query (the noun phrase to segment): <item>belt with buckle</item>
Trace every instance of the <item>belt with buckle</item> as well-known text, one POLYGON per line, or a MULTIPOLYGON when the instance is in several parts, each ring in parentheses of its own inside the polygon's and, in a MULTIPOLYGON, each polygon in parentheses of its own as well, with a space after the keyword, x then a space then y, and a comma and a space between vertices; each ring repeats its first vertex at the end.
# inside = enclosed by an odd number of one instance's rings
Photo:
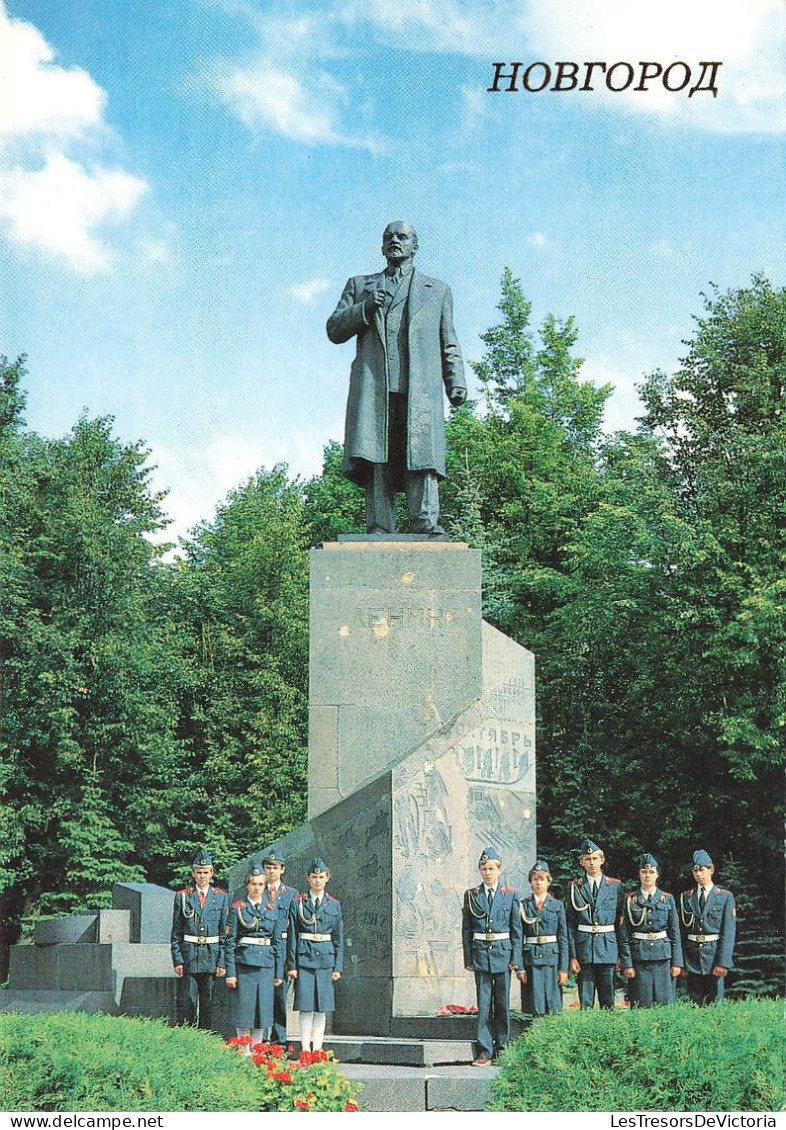
POLYGON ((581 932, 595 934, 611 932, 615 930, 615 926, 613 924, 603 925, 592 925, 578 924, 577 929, 581 932))
POLYGON ((209 936, 201 935, 197 936, 193 935, 183 935, 183 940, 192 943, 201 945, 219 943, 219 936, 209 936))
POLYGON ((305 933, 300 936, 306 940, 319 942, 323 942, 332 940, 332 934, 317 933, 311 934, 305 933))
POLYGON ((667 931, 663 930, 661 931, 648 933, 638 932, 632 932, 632 938, 639 940, 649 941, 653 942, 667 938, 667 931))
POLYGON ((536 945, 540 944, 553 943, 557 942, 557 935, 541 935, 537 936, 524 938, 524 945, 536 945))
POLYGON ((700 944, 718 941, 721 936, 718 934, 687 934, 688 940, 696 942, 700 944))
POLYGON ((475 932, 473 935, 474 940, 485 941, 489 943, 504 940, 508 940, 510 936, 509 932, 499 932, 495 933, 489 932, 475 932))
POLYGON ((241 937, 236 944, 240 945, 249 945, 272 946, 272 938, 252 937, 241 937))

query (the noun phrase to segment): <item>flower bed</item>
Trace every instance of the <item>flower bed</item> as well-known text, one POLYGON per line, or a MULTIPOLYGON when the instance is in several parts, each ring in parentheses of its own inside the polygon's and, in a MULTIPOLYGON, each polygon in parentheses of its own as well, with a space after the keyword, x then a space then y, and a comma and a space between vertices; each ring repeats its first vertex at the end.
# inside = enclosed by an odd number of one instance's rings
POLYGON ((230 1038, 227 1045, 244 1054, 250 1053, 251 1063, 264 1072, 261 1084, 263 1103, 260 1110, 283 1112, 356 1112, 360 1108, 348 1082, 339 1071, 332 1052, 321 1050, 312 1052, 304 1051, 295 1059, 293 1048, 273 1043, 253 1043, 250 1036, 230 1038))

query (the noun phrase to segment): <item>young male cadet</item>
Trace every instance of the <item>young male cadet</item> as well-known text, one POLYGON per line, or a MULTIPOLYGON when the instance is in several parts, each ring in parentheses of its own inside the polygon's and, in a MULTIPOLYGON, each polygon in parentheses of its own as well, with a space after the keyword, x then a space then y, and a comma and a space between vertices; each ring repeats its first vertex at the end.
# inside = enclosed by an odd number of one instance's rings
POLYGON ((228 910, 228 893, 211 885, 214 872, 212 860, 207 851, 200 851, 193 860, 191 871, 196 885, 179 890, 174 897, 171 948, 174 971, 182 980, 178 988, 178 1022, 209 1029, 212 1025, 212 1002, 215 977, 225 974, 225 951, 228 910))
POLYGON ((701 1005, 710 1004, 723 999, 725 992, 725 977, 732 967, 736 928, 736 910, 734 896, 728 891, 713 884, 714 865, 707 851, 698 850, 692 856, 692 872, 695 886, 680 895, 680 918, 685 931, 685 970, 687 991, 694 1002, 701 1005))
POLYGON ((494 1058, 504 1047, 509 1037, 509 1013, 510 973, 522 965, 522 924, 519 911, 519 897, 514 889, 501 885, 502 859, 496 848, 489 846, 482 852, 478 865, 482 880, 481 884, 465 891, 462 918, 462 941, 465 969, 474 973, 478 1012, 475 1066, 490 1066, 494 1058))
MULTIPOLYGON (((266 892, 268 900, 273 903, 279 913, 279 933, 285 952, 288 932, 288 919, 290 903, 299 895, 298 890, 285 884, 282 879, 285 869, 285 858, 277 849, 273 848, 261 858, 267 881, 267 888, 266 892)), ((275 987, 274 998, 274 1021, 272 1031, 272 1042, 280 1044, 287 1044, 287 1000, 290 982, 286 977, 282 984, 275 987)))
POLYGON ((580 862, 585 872, 584 878, 570 881, 566 910, 568 922, 570 971, 577 975, 580 1008, 593 1008, 596 992, 600 1007, 611 1009, 614 1005, 614 974, 619 958, 618 932, 622 913, 623 889, 619 879, 606 877, 601 870, 606 856, 594 841, 585 838, 581 846, 580 862))

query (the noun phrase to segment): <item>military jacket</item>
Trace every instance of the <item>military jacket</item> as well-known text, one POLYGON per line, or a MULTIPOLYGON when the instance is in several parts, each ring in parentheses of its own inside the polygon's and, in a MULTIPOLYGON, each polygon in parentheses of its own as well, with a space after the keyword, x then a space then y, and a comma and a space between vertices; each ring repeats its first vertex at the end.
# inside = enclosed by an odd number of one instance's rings
POLYGON ((569 940, 569 956, 584 964, 615 964, 619 957, 618 933, 622 908, 623 890, 620 880, 601 875, 597 897, 593 900, 589 878, 585 875, 582 879, 571 881, 566 905, 569 940), (596 927, 607 927, 600 931, 596 927))
MULTIPOLYGON (((279 922, 278 928, 280 937, 284 944, 283 948, 286 953, 286 943, 288 931, 288 925, 289 909, 293 899, 297 897, 299 893, 295 888, 285 885, 282 881, 279 885, 275 898, 271 900, 274 904, 278 914, 279 922)), ((266 893, 269 894, 269 887, 266 893)))
POLYGON ((465 967, 473 967, 476 972, 495 973, 504 972, 511 965, 522 967, 522 920, 519 912, 520 904, 517 892, 512 888, 505 887, 499 884, 490 909, 485 892, 485 884, 465 891, 462 918, 462 939, 464 963, 465 967), (493 935, 504 935, 497 938, 493 935))
POLYGON ((322 895, 319 908, 315 910, 310 893, 301 893, 290 903, 286 957, 287 968, 328 969, 334 972, 342 972, 344 939, 343 918, 339 901, 325 891, 322 895))
POLYGON ((736 934, 736 911, 734 898, 730 891, 713 885, 702 913, 699 906, 699 893, 695 888, 680 894, 679 914, 685 934, 685 967, 691 972, 705 975, 710 974, 715 966, 731 969, 733 964, 733 953, 736 934))
POLYGON ((546 893, 540 912, 537 908, 537 901, 534 894, 520 901, 520 910, 523 932, 523 967, 554 966, 561 971, 568 971, 569 946, 565 908, 563 902, 546 893), (554 941, 542 942, 537 939, 553 936, 554 941))
POLYGON ((272 969, 275 980, 283 978, 285 953, 278 926, 279 913, 274 904, 263 895, 261 903, 256 908, 247 898, 233 903, 229 917, 229 929, 226 946, 226 964, 227 976, 236 978, 238 965, 272 969), (269 945, 258 943, 268 941, 269 945))
POLYGON ((174 897, 171 945, 173 965, 183 965, 185 973, 215 973, 216 968, 225 968, 225 950, 228 909, 228 896, 226 892, 211 885, 207 891, 204 909, 201 905, 197 888, 190 887, 179 890, 174 897), (189 940, 213 938, 212 941, 189 940))
POLYGON ((620 958, 623 968, 635 968, 639 962, 668 960, 672 966, 683 968, 683 957, 676 904, 673 896, 669 893, 656 889, 649 900, 644 897, 640 887, 626 896, 623 903, 622 926, 620 937, 620 958), (643 934, 664 934, 662 938, 651 937, 646 939, 636 936, 643 934))

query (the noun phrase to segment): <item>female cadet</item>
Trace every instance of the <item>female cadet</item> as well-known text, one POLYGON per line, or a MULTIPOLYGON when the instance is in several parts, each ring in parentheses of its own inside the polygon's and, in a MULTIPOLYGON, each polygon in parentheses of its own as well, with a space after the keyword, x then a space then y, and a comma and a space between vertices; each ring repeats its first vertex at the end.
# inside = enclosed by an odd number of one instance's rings
POLYGON ((659 872, 658 863, 650 853, 644 853, 639 858, 640 887, 627 895, 624 902, 621 935, 621 962, 624 974, 629 980, 628 993, 632 1005, 636 1007, 650 1007, 655 1004, 669 1004, 676 998, 676 979, 684 966, 677 910, 674 898, 670 893, 659 890, 657 884, 659 872))
POLYGON ((538 1016, 562 1011, 562 987, 567 981, 569 951, 566 914, 563 902, 547 893, 552 880, 548 865, 543 859, 536 861, 528 876, 533 893, 521 901, 520 912, 523 928, 523 969, 517 974, 521 985, 522 1011, 538 1016))
POLYGON ((274 903, 267 898, 265 872, 259 864, 253 864, 246 878, 247 898, 234 903, 230 912, 226 952, 226 983, 229 989, 237 991, 235 1014, 237 1036, 252 1036, 252 1043, 264 1040, 273 1024, 274 1012, 274 987, 283 983, 285 953, 277 925, 279 912, 274 903))
POLYGON ((322 858, 315 858, 309 865, 307 876, 309 891, 300 894, 290 903, 286 961, 288 976, 296 981, 294 1008, 300 1012, 301 1051, 318 1050, 322 1048, 326 1024, 326 1013, 335 1009, 334 983, 340 979, 343 966, 343 922, 340 903, 324 889, 331 875, 322 858))

